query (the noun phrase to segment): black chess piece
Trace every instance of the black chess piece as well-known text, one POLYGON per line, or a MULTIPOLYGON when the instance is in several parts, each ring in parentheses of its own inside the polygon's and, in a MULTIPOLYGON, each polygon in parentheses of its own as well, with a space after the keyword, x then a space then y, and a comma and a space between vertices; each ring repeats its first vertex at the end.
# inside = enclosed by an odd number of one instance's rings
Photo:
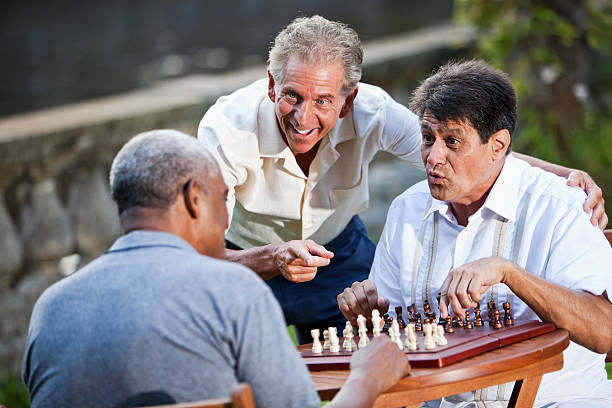
POLYGON ((402 306, 396 306, 395 308, 395 312, 396 312, 399 329, 402 330, 406 327, 406 325, 402 317, 402 306))
POLYGON ((496 329, 500 329, 504 326, 503 325, 501 321, 500 314, 498 310, 495 310, 494 313, 494 328, 496 329))
POLYGON ((388 314, 384 314, 383 316, 384 324, 382 331, 383 333, 387 334, 389 333, 390 325, 389 320, 390 316, 388 314))
POLYGON ((504 314, 504 326, 513 326, 514 322, 511 310, 511 305, 508 301, 503 304, 504 314))
POLYGON ((477 305, 474 309, 475 315, 474 322, 474 326, 478 327, 482 327, 484 324, 481 315, 481 311, 479 305, 477 305))
POLYGON ((494 326, 495 322, 494 313, 497 309, 496 305, 494 301, 489 301, 488 304, 488 310, 489 324, 492 328, 494 326))
POLYGON ((474 327, 472 322, 470 319, 470 314, 469 310, 466 310, 466 314, 464 328, 467 329, 473 329, 473 327, 474 327))
POLYGON ((448 315, 445 320, 445 331, 448 333, 452 333, 456 330, 454 330, 452 322, 451 317, 452 316, 448 315))
POLYGON ((422 329, 423 323, 421 314, 418 312, 416 312, 415 315, 415 331, 419 332, 423 330, 422 329))

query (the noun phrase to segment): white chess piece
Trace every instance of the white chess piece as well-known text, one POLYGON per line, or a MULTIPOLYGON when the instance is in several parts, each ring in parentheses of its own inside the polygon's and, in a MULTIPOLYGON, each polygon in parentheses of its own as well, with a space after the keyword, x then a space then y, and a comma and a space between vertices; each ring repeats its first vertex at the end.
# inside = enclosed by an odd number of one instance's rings
POLYGON ((330 350, 330 351, 336 353, 340 351, 339 340, 336 327, 330 327, 328 328, 329 332, 330 350))
POLYGON ((312 351, 314 354, 318 354, 322 353, 322 346, 319 338, 320 334, 320 330, 318 329, 313 329, 312 328, 311 333, 313 340, 313 344, 312 351))
POLYGON ((372 312, 372 318, 371 318, 373 326, 373 336, 376 337, 380 335, 381 331, 381 327, 382 319, 378 310, 379 309, 373 309, 372 312))
POLYGON ((440 346, 446 345, 448 344, 448 340, 445 338, 444 331, 444 326, 440 325, 438 325, 437 328, 438 335, 437 344, 440 346))
POLYGON ((399 325, 397 321, 398 320, 394 320, 391 327, 390 331, 392 331, 393 335, 392 339, 397 345, 400 350, 403 350, 404 347, 401 340, 399 325))
POLYGON ((352 326, 350 326, 350 322, 348 320, 343 331, 343 346, 342 344, 343 349, 346 349, 348 344, 348 339, 349 327, 351 327, 351 332, 352 330, 352 326))
POLYGON ((345 328, 343 332, 344 336, 343 349, 347 350, 347 351, 351 352, 357 349, 357 346, 354 341, 354 335, 353 328, 350 322, 348 321, 347 320, 345 328))
POLYGON ((430 324, 432 329, 432 334, 433 342, 436 344, 438 344, 438 334, 437 325, 436 323, 432 321, 430 324))
POLYGON ((405 328, 404 330, 406 335, 405 345, 409 350, 414 351, 418 349, 418 345, 417 340, 415 325, 414 323, 409 323, 405 328))
POLYGON ((433 340, 432 329, 433 329, 431 324, 427 324, 423 325, 423 331, 425 335, 424 346, 425 349, 428 350, 434 349, 436 346, 435 342, 433 340))
POLYGON ((360 338, 358 346, 361 348, 367 346, 368 343, 369 345, 369 339, 367 335, 366 319, 363 315, 359 314, 357 318, 357 320, 359 331, 358 333, 360 338))
POLYGON ((329 332, 328 330, 324 330, 323 333, 324 339, 323 350, 328 350, 330 347, 329 332))

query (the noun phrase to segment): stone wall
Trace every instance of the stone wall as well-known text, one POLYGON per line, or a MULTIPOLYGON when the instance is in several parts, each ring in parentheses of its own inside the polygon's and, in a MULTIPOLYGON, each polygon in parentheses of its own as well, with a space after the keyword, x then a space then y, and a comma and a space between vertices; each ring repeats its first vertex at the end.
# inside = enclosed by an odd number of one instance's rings
MULTIPOLYGON (((154 87, 124 94, 0 119, 0 373, 19 373, 31 309, 35 301, 46 287, 102 253, 120 233, 116 209, 108 190, 108 170, 113 157, 121 146, 137 133, 156 128, 173 128, 195 135, 198 122, 205 111, 218 97, 264 76, 265 66, 256 67, 214 76, 199 75, 163 82, 154 87)), ((406 102, 409 91, 440 59, 459 52, 452 45, 469 43, 474 35, 472 28, 444 25, 437 28, 365 44, 364 80, 384 87, 401 102, 406 102)), ((380 228, 390 199, 414 181, 414 171, 410 175, 405 166, 397 166, 386 157, 379 157, 371 176, 373 212, 365 212, 364 218, 376 236, 380 228), (396 174, 396 182, 391 182, 391 174, 396 174)))

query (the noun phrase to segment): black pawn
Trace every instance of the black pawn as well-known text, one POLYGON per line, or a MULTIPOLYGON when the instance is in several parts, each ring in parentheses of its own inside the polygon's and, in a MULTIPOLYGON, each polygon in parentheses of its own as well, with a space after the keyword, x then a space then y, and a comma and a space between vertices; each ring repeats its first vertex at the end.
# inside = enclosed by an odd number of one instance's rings
POLYGON ((422 331, 422 325, 423 323, 421 315, 418 311, 415 315, 415 331, 419 332, 422 331))
POLYGON ((445 320, 445 331, 448 333, 452 333, 456 330, 454 330, 450 315, 448 315, 445 320))
POLYGON ((388 334, 390 326, 389 321, 390 316, 388 314, 384 314, 383 316, 384 324, 382 331, 384 333, 388 334))
POLYGON ((402 330, 406 327, 406 325, 402 317, 402 306, 396 306, 395 308, 395 312, 396 312, 399 329, 402 330))
POLYGON ((503 325, 501 321, 500 314, 498 310, 495 310, 494 313, 494 328, 496 329, 500 329, 504 326, 503 325))
POLYGON ((467 329, 473 329, 473 327, 474 327, 472 322, 470 319, 470 313, 467 309, 466 311, 466 315, 464 328, 467 329))
POLYGON ((508 301, 503 304, 504 312, 504 326, 513 326, 514 322, 511 310, 511 305, 508 301))

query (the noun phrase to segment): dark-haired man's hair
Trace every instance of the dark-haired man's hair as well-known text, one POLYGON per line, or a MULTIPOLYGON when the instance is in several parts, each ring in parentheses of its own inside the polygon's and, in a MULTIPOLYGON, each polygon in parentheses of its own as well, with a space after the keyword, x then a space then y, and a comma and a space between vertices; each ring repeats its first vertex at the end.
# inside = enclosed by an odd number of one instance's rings
MULTIPOLYGON (((500 130, 507 129, 511 137, 515 128, 517 115, 516 96, 514 88, 507 74, 490 66, 482 60, 471 60, 460 62, 450 62, 440 68, 436 73, 425 80, 414 92, 410 105, 410 109, 421 118, 427 111, 439 121, 446 122, 450 120, 468 122, 478 133, 483 144, 487 143, 491 135, 500 130)), ((506 153, 510 153, 510 146, 506 153)))

